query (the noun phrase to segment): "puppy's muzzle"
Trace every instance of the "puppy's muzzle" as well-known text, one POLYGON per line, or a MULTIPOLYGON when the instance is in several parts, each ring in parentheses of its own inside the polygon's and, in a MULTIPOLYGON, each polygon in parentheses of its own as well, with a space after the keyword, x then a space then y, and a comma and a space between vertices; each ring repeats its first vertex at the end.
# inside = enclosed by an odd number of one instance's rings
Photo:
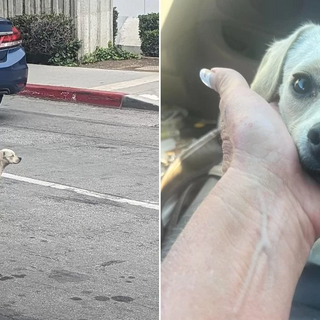
POLYGON ((310 150, 312 155, 314 156, 316 160, 320 161, 320 123, 316 123, 318 124, 313 125, 309 131, 307 135, 308 139, 308 146, 310 150))

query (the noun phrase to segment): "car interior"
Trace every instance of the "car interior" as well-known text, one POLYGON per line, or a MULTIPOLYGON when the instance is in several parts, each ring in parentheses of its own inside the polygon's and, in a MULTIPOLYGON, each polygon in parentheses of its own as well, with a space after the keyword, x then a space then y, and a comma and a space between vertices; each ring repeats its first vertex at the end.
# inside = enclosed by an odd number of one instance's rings
MULTIPOLYGON (((161 4, 161 103, 162 107, 161 152, 161 203, 162 217, 161 221, 162 259, 164 259, 170 248, 192 215, 220 178, 219 166, 222 159, 221 145, 218 131, 216 130, 219 111, 219 98, 217 94, 203 85, 199 77, 199 72, 201 68, 223 67, 235 69, 240 72, 250 84, 268 45, 274 40, 286 37, 301 24, 307 21, 320 22, 320 2, 316 0, 204 0, 200 1, 184 0, 164 0, 161 4)), ((320 256, 314 253, 307 263, 298 283, 292 305, 290 319, 320 319, 320 256)))

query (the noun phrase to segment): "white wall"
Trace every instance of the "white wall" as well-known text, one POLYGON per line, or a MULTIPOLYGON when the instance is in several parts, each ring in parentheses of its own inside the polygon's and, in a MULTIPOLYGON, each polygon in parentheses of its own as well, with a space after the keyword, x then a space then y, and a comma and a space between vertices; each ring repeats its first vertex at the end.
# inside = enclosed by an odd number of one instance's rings
POLYGON ((146 14, 151 13, 159 13, 159 0, 113 0, 113 7, 116 7, 119 13, 118 22, 118 34, 116 38, 116 44, 120 45, 125 49, 134 53, 140 53, 140 49, 141 43, 139 36, 139 30, 138 26, 139 24, 138 15, 146 14))
POLYGON ((118 13, 119 11, 119 17, 137 17, 138 15, 152 13, 159 13, 159 0, 113 0, 113 6, 118 8, 117 9, 118 13))
POLYGON ((92 52, 96 49, 97 46, 102 47, 107 47, 109 41, 112 41, 113 37, 113 18, 112 0, 76 0, 76 23, 78 38, 82 40, 81 55, 92 52))

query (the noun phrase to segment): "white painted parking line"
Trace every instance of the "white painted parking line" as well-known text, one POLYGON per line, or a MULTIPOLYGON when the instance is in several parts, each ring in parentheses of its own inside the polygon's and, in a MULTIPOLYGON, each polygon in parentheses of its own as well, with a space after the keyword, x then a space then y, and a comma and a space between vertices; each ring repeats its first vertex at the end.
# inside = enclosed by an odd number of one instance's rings
POLYGON ((73 192, 79 194, 91 197, 108 200, 114 202, 128 204, 134 206, 138 206, 146 208, 155 210, 159 210, 159 206, 155 202, 139 201, 123 198, 117 196, 100 193, 74 187, 40 180, 30 178, 11 174, 3 173, 2 177, 9 179, 15 180, 32 184, 61 190, 65 190, 73 192))
POLYGON ((90 88, 96 90, 111 91, 115 91, 131 87, 133 87, 150 83, 159 81, 159 75, 154 75, 150 76, 137 79, 120 82, 106 85, 90 88))

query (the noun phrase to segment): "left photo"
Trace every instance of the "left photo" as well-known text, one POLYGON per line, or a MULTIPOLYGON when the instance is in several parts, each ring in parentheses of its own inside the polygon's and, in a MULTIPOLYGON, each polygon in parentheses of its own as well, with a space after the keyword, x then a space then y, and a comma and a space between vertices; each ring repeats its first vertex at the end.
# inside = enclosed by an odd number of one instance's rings
POLYGON ((0 217, 0 249, 2 253, 0 267, 0 320, 52 320, 159 319, 159 4, 159 0, 67 0, 0 0, 0 199, 2 206, 0 217))

